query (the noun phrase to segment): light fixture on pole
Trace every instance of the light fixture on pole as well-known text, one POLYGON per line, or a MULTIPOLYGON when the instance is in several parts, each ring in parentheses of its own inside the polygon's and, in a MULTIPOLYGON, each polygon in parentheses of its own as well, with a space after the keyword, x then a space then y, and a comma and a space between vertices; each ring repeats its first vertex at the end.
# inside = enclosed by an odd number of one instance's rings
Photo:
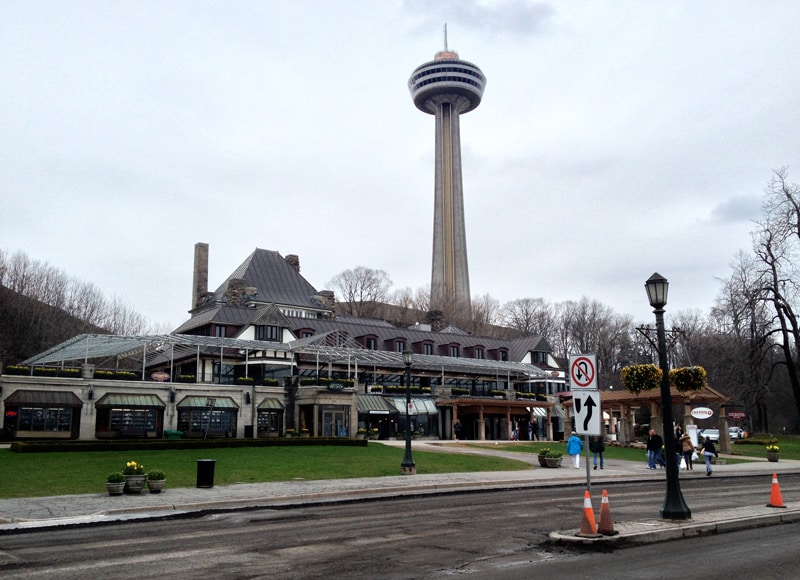
POLYGON ((668 281, 658 273, 654 273, 646 282, 645 286, 650 304, 653 308, 656 318, 656 326, 658 341, 659 365, 662 372, 661 393, 662 419, 663 419, 667 486, 665 499, 660 512, 662 518, 673 520, 684 520, 691 519, 691 511, 685 502, 680 489, 679 478, 679 468, 676 458, 675 438, 673 432, 673 417, 672 400, 670 388, 669 369, 664 321, 664 307, 667 303, 668 287, 668 281))
POLYGON ((405 367, 406 406, 405 417, 405 455, 401 465, 401 475, 411 475, 416 474, 416 468, 412 457, 411 444, 411 428, 409 412, 411 404, 410 394, 411 374, 411 367, 413 359, 413 352, 409 349, 405 349, 402 354, 405 367))

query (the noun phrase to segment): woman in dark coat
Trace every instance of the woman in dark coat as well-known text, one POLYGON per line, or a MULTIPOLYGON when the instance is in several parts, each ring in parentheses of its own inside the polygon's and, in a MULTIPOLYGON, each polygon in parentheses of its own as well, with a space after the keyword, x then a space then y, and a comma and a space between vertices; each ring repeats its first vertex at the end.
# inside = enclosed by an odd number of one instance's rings
POLYGON ((596 470, 598 466, 598 454, 599 458, 600 469, 604 469, 604 456, 605 446, 603 437, 594 435, 596 436, 591 436, 589 443, 589 449, 593 454, 593 459, 594 469, 596 470))

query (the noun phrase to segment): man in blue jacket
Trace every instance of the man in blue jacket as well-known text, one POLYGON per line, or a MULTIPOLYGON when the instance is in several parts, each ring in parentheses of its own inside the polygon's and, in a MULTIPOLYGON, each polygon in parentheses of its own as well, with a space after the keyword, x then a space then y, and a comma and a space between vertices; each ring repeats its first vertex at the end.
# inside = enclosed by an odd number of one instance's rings
POLYGON ((580 469, 580 458, 583 447, 583 443, 576 433, 573 431, 567 443, 567 452, 572 458, 573 465, 576 469, 580 469))

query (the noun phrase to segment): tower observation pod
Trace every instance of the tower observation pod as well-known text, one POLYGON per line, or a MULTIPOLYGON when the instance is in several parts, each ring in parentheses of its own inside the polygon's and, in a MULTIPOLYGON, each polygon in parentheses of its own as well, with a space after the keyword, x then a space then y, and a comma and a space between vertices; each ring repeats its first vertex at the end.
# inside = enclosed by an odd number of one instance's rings
POLYGON ((486 80, 481 70, 474 64, 461 60, 456 52, 448 50, 445 30, 445 49, 436 54, 433 60, 416 68, 408 81, 409 90, 415 105, 419 110, 435 116, 435 195, 431 297, 431 307, 451 314, 456 313, 462 318, 471 317, 471 305, 464 212, 459 115, 473 110, 480 104, 486 80))

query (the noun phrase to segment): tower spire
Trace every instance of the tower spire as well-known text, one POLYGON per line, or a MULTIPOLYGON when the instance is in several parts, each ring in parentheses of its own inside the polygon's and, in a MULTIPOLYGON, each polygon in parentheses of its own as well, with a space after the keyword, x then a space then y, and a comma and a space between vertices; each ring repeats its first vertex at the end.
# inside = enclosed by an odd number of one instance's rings
POLYGON ((447 30, 447 23, 443 24, 444 44, 444 51, 446 52, 448 51, 447 30))

